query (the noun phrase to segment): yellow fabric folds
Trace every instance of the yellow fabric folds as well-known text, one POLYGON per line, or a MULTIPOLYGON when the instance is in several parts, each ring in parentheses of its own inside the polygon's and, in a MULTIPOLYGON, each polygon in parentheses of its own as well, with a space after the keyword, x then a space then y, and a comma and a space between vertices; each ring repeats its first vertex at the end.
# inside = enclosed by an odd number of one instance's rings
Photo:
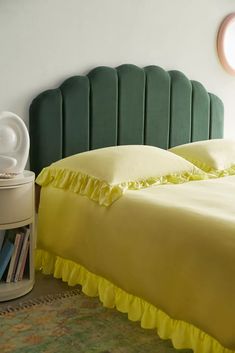
POLYGON ((103 206, 107 207, 120 198, 126 190, 137 190, 146 188, 152 185, 175 184, 179 184, 194 180, 203 180, 209 177, 203 172, 199 173, 197 169, 191 172, 189 171, 185 171, 181 173, 174 173, 169 175, 157 177, 149 177, 145 179, 122 182, 116 185, 111 185, 104 181, 80 172, 67 169, 60 169, 52 166, 50 167, 44 168, 35 181, 41 186, 46 186, 50 185, 54 187, 74 192, 87 197, 103 206))
POLYGON ((41 270, 45 274, 53 274, 55 278, 61 278, 71 286, 80 284, 84 293, 89 296, 98 296, 105 307, 112 308, 116 307, 120 312, 127 313, 130 321, 141 321, 141 327, 147 329, 157 329, 158 335, 163 339, 170 339, 176 349, 192 348, 195 353, 234 353, 234 351, 225 348, 215 339, 191 324, 179 320, 175 320, 171 318, 165 313, 141 298, 134 296, 130 294, 103 278, 92 273, 82 266, 72 261, 54 255, 42 249, 36 249, 36 261, 35 265, 37 270, 41 270))
POLYGON ((235 164, 234 164, 228 168, 219 170, 212 167, 201 161, 188 157, 187 156, 187 160, 199 168, 208 173, 208 178, 218 178, 222 177, 235 175, 235 164))
POLYGON ((124 189, 121 185, 109 185, 104 181, 88 175, 79 172, 63 169, 58 169, 51 167, 47 167, 49 168, 44 168, 35 181, 41 186, 46 186, 51 185, 54 187, 59 188, 77 193, 83 196, 87 196, 91 200, 95 201, 100 204, 107 207, 122 196, 124 189))
POLYGON ((170 151, 179 156, 180 156, 206 172, 212 173, 216 177, 226 176, 230 175, 234 175, 235 171, 235 140, 225 139, 213 139, 211 140, 199 141, 178 146, 174 147, 169 150, 170 151))
POLYGON ((92 202, 86 197, 82 197, 75 193, 51 186, 42 187, 39 208, 37 246, 47 252, 81 265, 93 273, 109 281, 126 292, 143 299, 168 314, 171 318, 190 323, 217 340, 224 347, 235 351, 235 281, 235 264, 234 260, 235 246, 235 205, 234 201, 235 189, 235 175, 227 177, 195 181, 179 184, 169 184, 141 189, 136 191, 127 190, 121 198, 110 207, 100 207, 96 202, 92 202))
POLYGON ((154 184, 183 183, 187 181, 203 179, 207 178, 206 174, 192 164, 181 157, 160 148, 144 145, 129 145, 125 146, 115 146, 93 150, 74 155, 60 160, 43 169, 36 181, 39 185, 44 186, 52 185, 54 187, 75 192, 81 195, 85 196, 103 206, 109 206, 123 195, 126 190, 137 190, 148 187, 154 184))

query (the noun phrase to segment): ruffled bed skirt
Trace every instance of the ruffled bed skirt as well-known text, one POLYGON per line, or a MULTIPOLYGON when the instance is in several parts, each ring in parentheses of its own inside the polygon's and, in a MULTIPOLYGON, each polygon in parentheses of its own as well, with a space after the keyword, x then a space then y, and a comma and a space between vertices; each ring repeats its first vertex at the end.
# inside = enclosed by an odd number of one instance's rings
POLYGON ((172 319, 165 313, 144 300, 140 298, 130 294, 119 288, 107 280, 90 272, 82 266, 72 261, 54 255, 44 250, 36 249, 36 270, 41 270, 45 274, 52 274, 56 278, 60 278, 71 286, 80 284, 84 293, 89 296, 98 296, 105 307, 112 308, 116 308, 121 312, 128 314, 128 319, 132 321, 140 321, 141 327, 147 329, 156 329, 159 336, 163 339, 171 339, 174 347, 178 349, 192 348, 195 353, 235 353, 235 352, 222 346, 218 341, 196 327, 186 322, 172 319))

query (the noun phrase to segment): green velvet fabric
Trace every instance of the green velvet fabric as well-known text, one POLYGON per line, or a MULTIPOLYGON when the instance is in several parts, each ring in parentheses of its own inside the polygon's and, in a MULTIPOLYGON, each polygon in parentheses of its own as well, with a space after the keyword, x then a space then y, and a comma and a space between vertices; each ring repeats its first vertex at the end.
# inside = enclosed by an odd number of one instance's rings
POLYGON ((213 139, 222 137, 223 136, 224 118, 223 120, 224 114, 224 109, 223 105, 221 101, 218 97, 213 94, 209 93, 210 99, 210 125, 209 132, 210 130, 209 137, 211 139, 213 139))
POLYGON ((30 157, 30 167, 37 175, 42 168, 59 159, 77 153, 93 149, 115 145, 140 144, 154 145, 165 149, 184 143, 212 138, 218 138, 223 136, 223 104, 219 98, 212 94, 208 94, 204 87, 198 82, 188 80, 184 74, 178 71, 167 72, 158 66, 148 66, 143 69, 131 64, 124 64, 115 69, 103 66, 94 69, 86 76, 77 76, 69 78, 57 89, 45 91, 33 100, 30 109, 29 129, 31 142, 30 157))
POLYGON ((191 137, 191 141, 196 141, 205 140, 209 139, 210 115, 210 100, 209 96, 207 92, 201 83, 192 80, 192 122, 191 137))
POLYGON ((56 89, 54 90, 49 90, 42 93, 37 97, 34 100, 30 107, 30 119, 29 123, 30 145, 30 169, 36 173, 36 175, 40 172, 43 167, 48 165, 52 162, 61 158, 63 154, 63 130, 62 97, 60 89, 56 89))
POLYGON ((192 118, 191 114, 192 106, 192 85, 190 81, 186 77, 184 74, 178 71, 171 71, 169 72, 171 79, 171 100, 170 105, 171 109, 170 134, 170 148, 181 144, 190 142, 191 138, 191 124, 192 118))
POLYGON ((112 146, 117 144, 117 123, 118 115, 117 111, 118 105, 118 79, 116 70, 108 67, 100 67, 91 71, 88 75, 90 83, 90 149, 94 149, 101 148, 105 146, 112 146))
POLYGON ((89 106, 90 108, 89 99, 89 79, 85 76, 78 76, 70 78, 63 83, 60 88, 62 94, 63 104, 62 119, 63 117, 63 139, 62 143, 63 147, 63 156, 65 157, 77 153, 89 150, 89 106))
POLYGON ((145 68, 146 79, 145 100, 145 144, 156 146, 165 149, 167 149, 169 145, 169 137, 170 115, 170 77, 168 73, 161 68, 156 66, 149 66, 145 68))
POLYGON ((144 144, 144 126, 145 88, 145 75, 144 70, 137 67, 133 65, 123 65, 117 68, 119 86, 118 101, 118 114, 119 118, 118 129, 118 145, 139 144, 144 144))

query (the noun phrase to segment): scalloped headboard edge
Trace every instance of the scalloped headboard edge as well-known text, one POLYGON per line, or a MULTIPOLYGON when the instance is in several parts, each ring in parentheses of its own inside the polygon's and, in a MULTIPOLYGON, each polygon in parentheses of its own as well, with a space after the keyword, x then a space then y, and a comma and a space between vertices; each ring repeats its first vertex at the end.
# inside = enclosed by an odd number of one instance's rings
POLYGON ((194 141, 223 137, 223 121, 224 111, 222 101, 216 96, 207 92, 203 85, 196 81, 191 81, 180 71, 166 71, 157 66, 148 66, 143 69, 131 64, 125 64, 115 68, 101 66, 94 69, 86 76, 75 76, 68 79, 58 88, 43 92, 34 99, 30 106, 29 129, 31 146, 30 151, 30 169, 38 174, 42 168, 57 160, 73 154, 93 149, 116 145, 141 144, 148 144, 166 149, 178 145, 194 141))

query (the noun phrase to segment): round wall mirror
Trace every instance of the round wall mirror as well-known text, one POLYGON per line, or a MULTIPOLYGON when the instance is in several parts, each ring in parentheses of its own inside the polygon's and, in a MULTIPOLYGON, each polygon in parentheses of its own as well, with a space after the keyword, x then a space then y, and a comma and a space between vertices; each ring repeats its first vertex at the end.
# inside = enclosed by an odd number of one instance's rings
POLYGON ((225 69, 231 74, 235 75, 235 13, 231 13, 233 14, 228 15, 223 21, 219 29, 217 40, 217 48, 219 57, 222 64, 225 69))

